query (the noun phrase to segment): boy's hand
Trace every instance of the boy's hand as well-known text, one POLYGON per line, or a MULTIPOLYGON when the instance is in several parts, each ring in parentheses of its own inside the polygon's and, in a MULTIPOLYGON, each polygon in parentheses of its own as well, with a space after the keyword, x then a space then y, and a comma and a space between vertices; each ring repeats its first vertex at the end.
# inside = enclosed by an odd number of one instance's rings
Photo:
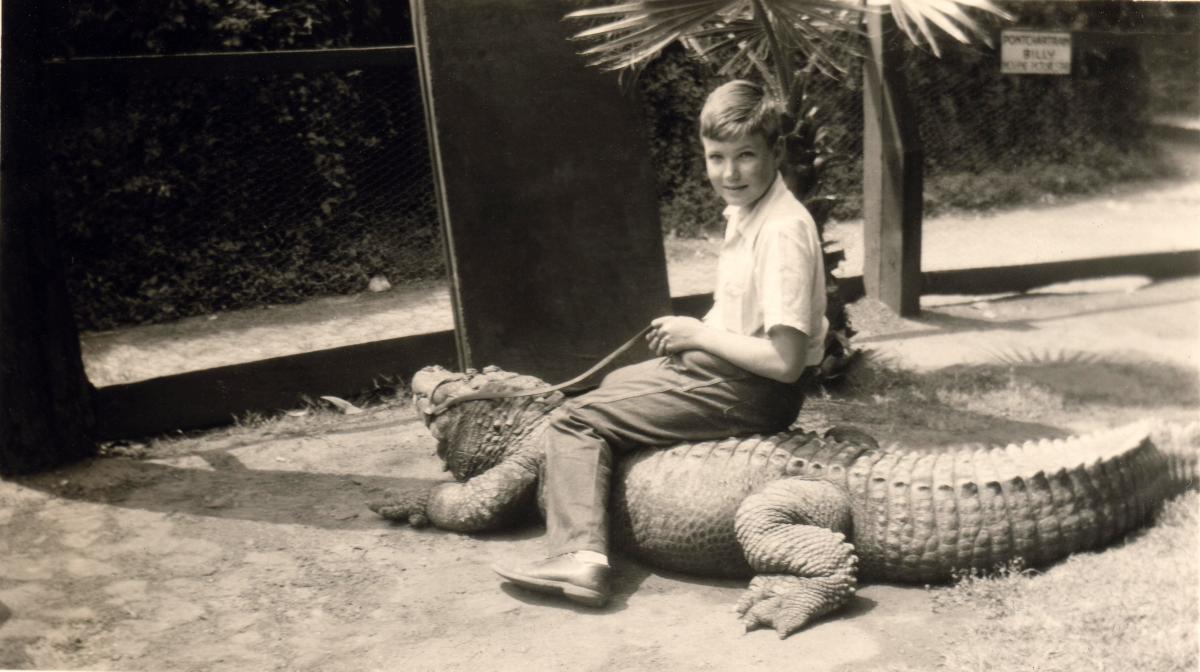
POLYGON ((651 329, 647 334, 646 339, 650 350, 659 356, 664 356, 685 350, 695 349, 699 346, 697 338, 704 328, 703 322, 695 318, 680 316, 664 316, 652 320, 651 329))

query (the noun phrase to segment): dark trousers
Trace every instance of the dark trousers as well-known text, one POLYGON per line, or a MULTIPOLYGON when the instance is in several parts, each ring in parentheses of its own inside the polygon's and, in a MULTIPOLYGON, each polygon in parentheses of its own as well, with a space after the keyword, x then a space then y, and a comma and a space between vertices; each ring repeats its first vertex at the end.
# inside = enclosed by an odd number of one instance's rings
POLYGON ((624 367, 607 376, 599 388, 567 402, 554 412, 546 437, 544 489, 550 555, 586 550, 608 553, 608 505, 612 457, 635 450, 662 448, 686 441, 702 441, 756 433, 770 433, 784 430, 795 420, 803 400, 799 387, 757 376, 705 352, 693 350, 624 367))

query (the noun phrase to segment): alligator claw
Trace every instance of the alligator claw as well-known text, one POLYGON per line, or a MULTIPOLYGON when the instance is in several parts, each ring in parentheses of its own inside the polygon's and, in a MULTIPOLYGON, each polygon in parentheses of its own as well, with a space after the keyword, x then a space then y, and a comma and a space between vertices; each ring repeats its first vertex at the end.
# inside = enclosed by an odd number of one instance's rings
POLYGON ((427 507, 429 496, 429 489, 398 492, 390 490, 385 492, 383 499, 367 503, 368 508, 385 519, 397 522, 406 523, 415 528, 426 527, 430 522, 427 512, 427 507))
POLYGON ((739 601, 736 609, 747 632, 766 627, 774 628, 781 639, 798 631, 812 620, 830 611, 841 603, 824 584, 824 580, 778 574, 756 576, 739 601))

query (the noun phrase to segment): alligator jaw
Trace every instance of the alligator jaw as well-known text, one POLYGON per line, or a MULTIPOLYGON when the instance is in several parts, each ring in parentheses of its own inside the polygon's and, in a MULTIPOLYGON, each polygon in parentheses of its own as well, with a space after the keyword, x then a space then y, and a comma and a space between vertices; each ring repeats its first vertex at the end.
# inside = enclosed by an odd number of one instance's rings
POLYGON ((422 368, 412 378, 411 387, 414 407, 421 415, 427 427, 431 427, 433 419, 432 411, 440 401, 433 398, 439 387, 444 383, 455 380, 462 380, 466 378, 465 374, 454 372, 435 365, 422 368))
POLYGON ((435 365, 424 367, 414 374, 411 384, 413 396, 428 399, 441 384, 452 379, 465 379, 465 374, 454 372, 435 365))

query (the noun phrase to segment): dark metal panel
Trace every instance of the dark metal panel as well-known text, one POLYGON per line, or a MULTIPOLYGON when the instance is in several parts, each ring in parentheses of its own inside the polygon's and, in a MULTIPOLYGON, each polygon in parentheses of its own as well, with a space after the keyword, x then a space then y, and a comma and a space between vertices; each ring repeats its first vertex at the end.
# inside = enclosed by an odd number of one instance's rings
POLYGON ((98 437, 102 439, 141 437, 230 424, 235 417, 250 411, 269 412, 298 407, 304 395, 314 398, 324 395, 352 396, 370 388, 374 381, 383 375, 407 378, 423 366, 433 364, 451 367, 455 364, 452 332, 443 331, 243 363, 100 388, 95 393, 98 437))
MULTIPOLYGON (((445 0, 413 4, 423 84, 428 104, 446 238, 450 247, 453 292, 463 363, 476 366, 494 364, 556 380, 564 380, 611 351, 655 317, 669 312, 669 296, 653 177, 636 101, 621 92, 615 75, 586 67, 568 39, 572 27, 561 20, 572 4, 560 1, 492 0, 445 0)), ((647 357, 642 348, 625 359, 647 357)))

